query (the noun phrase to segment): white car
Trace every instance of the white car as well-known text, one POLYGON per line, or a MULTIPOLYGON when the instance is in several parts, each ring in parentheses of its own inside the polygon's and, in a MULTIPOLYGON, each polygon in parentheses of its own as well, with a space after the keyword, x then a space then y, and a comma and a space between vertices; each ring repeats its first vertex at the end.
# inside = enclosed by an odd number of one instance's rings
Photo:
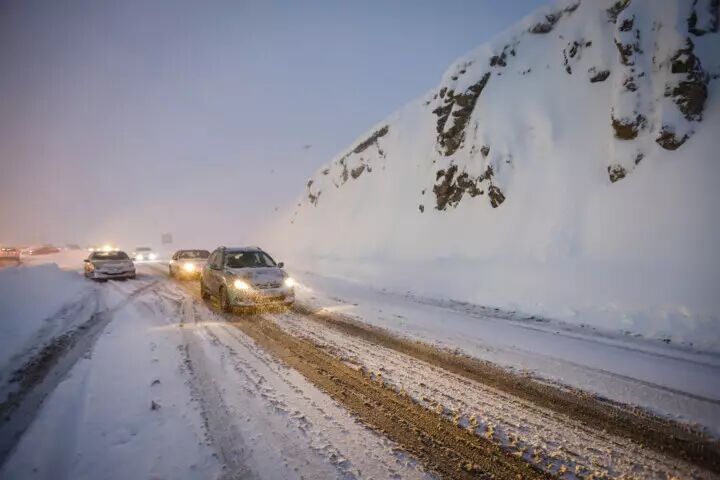
POLYGON ((132 259, 135 261, 152 261, 157 260, 158 256, 156 252, 152 249, 148 247, 137 247, 132 254, 132 259))
POLYGON ((169 264, 169 273, 170 277, 183 278, 198 278, 200 275, 210 254, 208 250, 179 250, 173 254, 169 264))
POLYGON ((98 280, 135 278, 136 274, 135 265, 125 252, 120 251, 100 252, 96 251, 91 253, 88 258, 84 260, 85 265, 84 269, 84 273, 87 278, 98 280))

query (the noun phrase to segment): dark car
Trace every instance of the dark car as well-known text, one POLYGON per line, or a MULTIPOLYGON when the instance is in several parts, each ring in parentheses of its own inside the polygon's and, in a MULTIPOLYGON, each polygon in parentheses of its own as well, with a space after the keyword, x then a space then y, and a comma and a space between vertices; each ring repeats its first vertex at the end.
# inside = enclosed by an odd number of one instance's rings
POLYGON ((58 247, 52 246, 40 246, 42 247, 32 248, 28 251, 28 255, 42 255, 58 253, 62 250, 58 247))
POLYGON ((169 265, 169 274, 171 277, 184 278, 198 278, 201 274, 206 262, 210 255, 210 252, 206 250, 179 250, 172 255, 169 265))
POLYGON ((200 291, 203 299, 207 299, 213 296, 218 297, 223 311, 230 311, 235 307, 250 307, 267 304, 291 305, 295 299, 294 288, 295 282, 283 269, 283 263, 277 263, 265 252, 257 247, 245 247, 239 248, 219 247, 211 255, 202 271, 200 283, 200 291))

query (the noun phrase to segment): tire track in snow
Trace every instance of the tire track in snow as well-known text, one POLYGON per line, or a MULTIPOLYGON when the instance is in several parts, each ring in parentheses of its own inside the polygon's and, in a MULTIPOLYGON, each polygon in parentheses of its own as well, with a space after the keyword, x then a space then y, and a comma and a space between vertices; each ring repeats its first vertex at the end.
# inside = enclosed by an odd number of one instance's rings
MULTIPOLYGON (((182 336, 184 344, 179 347, 183 361, 183 365, 190 377, 189 384, 193 397, 199 404, 206 432, 223 465, 223 479, 251 479, 257 477, 246 464, 247 458, 245 442, 232 420, 233 414, 224 401, 222 393, 205 361, 204 354, 193 329, 183 328, 182 336)), ((193 322, 197 327, 197 320, 192 313, 192 306, 185 303, 181 303, 180 326, 186 328, 188 318, 193 318, 193 322)))
POLYGON ((28 361, 15 373, 13 382, 3 387, 8 390, 0 407, 0 466, 4 463, 12 452, 23 434, 35 418, 43 402, 52 392, 81 357, 89 353, 101 333, 112 320, 114 313, 157 284, 160 280, 155 280, 140 287, 130 293, 118 304, 111 308, 100 309, 103 303, 102 292, 96 300, 95 310, 88 320, 77 327, 55 338, 28 361))
POLYGON ((417 404, 408 397, 386 388, 345 365, 304 340, 286 334, 271 322, 265 321, 261 318, 236 318, 231 315, 222 316, 252 338, 260 346, 280 359, 324 391, 367 424, 379 431, 417 457, 430 469, 448 478, 543 478, 547 476, 525 461, 507 454, 490 442, 472 434, 417 404))
POLYGON ((649 447, 664 455, 668 455, 699 466, 720 475, 720 442, 711 439, 691 427, 652 415, 647 411, 600 400, 578 390, 560 388, 556 385, 539 382, 531 378, 513 373, 487 362, 443 350, 423 342, 402 337, 384 329, 335 313, 314 310, 299 304, 292 311, 316 325, 325 326, 345 335, 362 339, 374 344, 440 367, 446 371, 502 391, 576 420, 597 431, 606 431, 649 447))
MULTIPOLYGON (((186 333, 194 337, 191 341, 198 346, 199 356, 205 349, 201 362, 215 365, 204 372, 211 378, 223 378, 218 387, 230 416, 226 417, 227 422, 239 425, 252 457, 248 462, 254 473, 263 478, 336 478, 348 480, 358 478, 429 478, 414 461, 397 448, 396 444, 361 425, 337 404, 305 380, 302 376, 267 353, 251 339, 225 322, 224 318, 212 312, 201 302, 183 293, 184 301, 173 291, 164 290, 160 293, 171 302, 179 303, 178 309, 182 309, 186 333), (275 466, 268 466, 266 459, 257 465, 258 455, 274 458, 275 466)), ((216 435, 211 425, 209 432, 211 437, 216 435)))
POLYGON ((281 327, 290 333, 307 339, 353 367, 362 371, 393 389, 407 393, 419 403, 474 433, 491 439, 513 453, 557 475, 596 476, 603 478, 621 478, 625 475, 634 478, 717 478, 717 476, 687 463, 645 448, 627 439, 593 429, 573 419, 501 391, 448 372, 439 367, 357 337, 347 335, 300 315, 289 313, 270 315, 281 327))
POLYGON ((98 309, 99 290, 95 289, 81 292, 79 296, 61 306, 56 313, 44 319, 43 325, 17 354, 10 358, 7 364, 0 371, 0 385, 4 385, 0 390, 0 402, 6 401, 8 393, 17 389, 12 387, 17 385, 19 374, 28 361, 57 337, 72 330, 73 323, 77 327, 92 316, 98 309), (13 385, 6 385, 7 381, 13 385), (82 318, 82 322, 77 321, 82 318))

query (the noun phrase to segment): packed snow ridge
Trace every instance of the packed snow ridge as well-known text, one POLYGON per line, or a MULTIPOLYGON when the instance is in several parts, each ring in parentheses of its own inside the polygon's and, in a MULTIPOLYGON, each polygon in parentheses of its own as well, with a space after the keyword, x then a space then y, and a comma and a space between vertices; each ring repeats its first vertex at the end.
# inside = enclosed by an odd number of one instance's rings
POLYGON ((720 231, 716 211, 720 202, 716 180, 720 175, 716 134, 720 130, 718 4, 717 0, 565 0, 542 8, 493 40, 453 63, 435 88, 373 128, 309 179, 304 195, 267 237, 280 252, 309 268, 386 287, 460 299, 653 338, 720 351, 720 298, 715 290, 720 283, 720 231))

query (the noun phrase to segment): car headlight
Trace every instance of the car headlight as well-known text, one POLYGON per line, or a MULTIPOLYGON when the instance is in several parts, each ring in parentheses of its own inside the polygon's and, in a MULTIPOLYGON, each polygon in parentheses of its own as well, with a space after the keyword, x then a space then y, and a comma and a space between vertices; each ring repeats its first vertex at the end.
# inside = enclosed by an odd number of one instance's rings
POLYGON ((155 260, 157 257, 158 256, 154 253, 150 253, 148 256, 149 259, 151 260, 155 260))
POLYGON ((135 258, 136 260, 141 261, 143 260, 143 255, 141 254, 137 254, 135 258))
POLYGON ((251 289, 251 286, 246 282, 240 279, 236 279, 235 281, 234 279, 233 285, 236 289, 241 290, 247 290, 251 289))
POLYGON ((186 272, 191 272, 195 271, 196 266, 192 263, 184 263, 183 266, 183 270, 188 271, 186 272))
POLYGON ((293 278, 289 277, 286 277, 284 281, 285 286, 290 288, 294 287, 297 283, 293 278))

